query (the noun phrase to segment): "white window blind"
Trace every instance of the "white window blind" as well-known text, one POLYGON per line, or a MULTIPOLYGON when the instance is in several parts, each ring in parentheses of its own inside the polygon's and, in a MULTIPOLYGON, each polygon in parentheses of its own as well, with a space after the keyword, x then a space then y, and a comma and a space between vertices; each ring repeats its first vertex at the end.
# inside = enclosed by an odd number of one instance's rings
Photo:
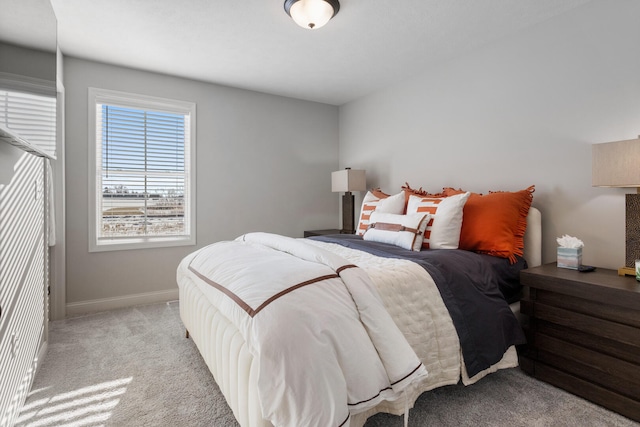
POLYGON ((194 214, 192 156, 193 152, 192 127, 196 105, 190 103, 185 110, 184 102, 152 99, 128 94, 101 93, 94 89, 95 121, 95 156, 93 160, 95 167, 95 251, 102 245, 107 249, 115 249, 142 246, 189 244, 194 244, 194 214))
POLYGON ((55 157, 56 145, 56 97, 46 96, 23 92, 0 89, 0 125, 27 141, 50 156, 55 157))

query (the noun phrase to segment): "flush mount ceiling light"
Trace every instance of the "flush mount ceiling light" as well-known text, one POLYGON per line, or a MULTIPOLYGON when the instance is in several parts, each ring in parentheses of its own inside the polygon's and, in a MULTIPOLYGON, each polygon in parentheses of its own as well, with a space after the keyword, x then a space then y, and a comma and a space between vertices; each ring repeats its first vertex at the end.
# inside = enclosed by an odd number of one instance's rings
POLYGON ((338 0, 285 0, 284 4, 284 8, 288 15, 301 27, 311 29, 316 29, 323 26, 334 16, 338 13, 340 6, 338 0))

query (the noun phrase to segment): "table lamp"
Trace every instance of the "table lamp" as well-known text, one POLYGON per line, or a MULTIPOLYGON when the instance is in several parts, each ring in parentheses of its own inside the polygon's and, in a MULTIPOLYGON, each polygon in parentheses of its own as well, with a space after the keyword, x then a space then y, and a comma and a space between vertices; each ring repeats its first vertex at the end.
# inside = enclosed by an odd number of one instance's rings
POLYGON ((636 139, 596 144, 592 144, 592 186, 607 187, 637 188, 636 193, 626 194, 626 217, 625 234, 626 239, 625 250, 625 266, 617 270, 619 275, 636 275, 635 268, 635 260, 640 258, 640 139, 636 139))
POLYGON ((354 198, 353 191, 366 191, 366 183, 365 170, 355 170, 347 168, 343 170, 332 172, 331 176, 332 188, 332 192, 345 192, 342 198, 342 209, 343 217, 341 234, 351 234, 355 233, 354 214, 354 198))

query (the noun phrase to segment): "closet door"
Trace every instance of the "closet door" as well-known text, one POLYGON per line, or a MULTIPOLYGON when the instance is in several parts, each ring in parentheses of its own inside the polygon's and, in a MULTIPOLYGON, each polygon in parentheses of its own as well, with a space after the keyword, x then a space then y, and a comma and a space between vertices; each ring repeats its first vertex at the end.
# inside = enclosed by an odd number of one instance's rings
POLYGON ((9 426, 14 423, 31 385, 38 361, 38 355, 45 338, 45 293, 47 282, 45 216, 45 160, 1 142, 0 151, 0 196, 0 416, 0 426, 9 426))

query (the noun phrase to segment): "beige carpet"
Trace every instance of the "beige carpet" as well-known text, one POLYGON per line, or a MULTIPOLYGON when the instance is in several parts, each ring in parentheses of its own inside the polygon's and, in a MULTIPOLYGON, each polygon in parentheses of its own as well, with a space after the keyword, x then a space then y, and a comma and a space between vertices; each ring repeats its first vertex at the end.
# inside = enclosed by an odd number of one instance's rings
MULTIPOLYGON (((180 321, 178 304, 174 302, 118 310, 50 323, 50 341, 47 355, 35 379, 34 385, 19 419, 18 426, 238 426, 192 340, 184 338, 184 329, 180 321)), ((471 387, 451 386, 423 394, 410 414, 409 426, 635 426, 639 425, 626 418, 527 376, 517 368, 493 374, 471 387)), ((389 426, 403 426, 403 418, 379 413, 368 420, 366 427, 389 426)))

